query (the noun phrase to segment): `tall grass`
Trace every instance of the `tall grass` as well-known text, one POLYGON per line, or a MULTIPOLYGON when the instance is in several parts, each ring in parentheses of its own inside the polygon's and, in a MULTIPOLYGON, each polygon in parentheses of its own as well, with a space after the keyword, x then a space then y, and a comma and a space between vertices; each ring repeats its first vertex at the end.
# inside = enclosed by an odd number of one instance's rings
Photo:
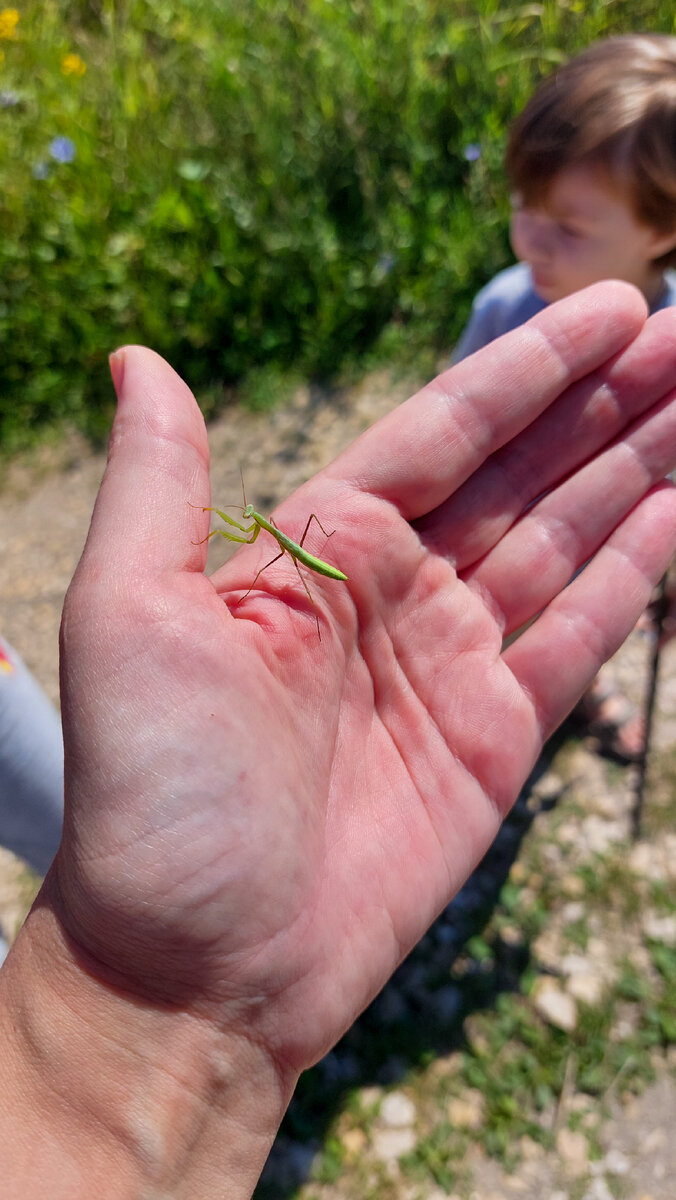
POLYGON ((198 390, 216 380, 235 381, 257 367, 294 365, 310 375, 330 375, 395 325, 413 340, 449 346, 463 323, 472 293, 508 259, 501 159, 507 125, 543 72, 599 35, 633 29, 673 32, 673 5, 662 0, 547 0, 508 7, 492 0, 43 0, 0 12, 0 338, 0 437, 5 448, 22 444, 39 426, 73 420, 92 433, 104 423, 109 389, 105 355, 121 341, 142 340, 167 355, 198 390))

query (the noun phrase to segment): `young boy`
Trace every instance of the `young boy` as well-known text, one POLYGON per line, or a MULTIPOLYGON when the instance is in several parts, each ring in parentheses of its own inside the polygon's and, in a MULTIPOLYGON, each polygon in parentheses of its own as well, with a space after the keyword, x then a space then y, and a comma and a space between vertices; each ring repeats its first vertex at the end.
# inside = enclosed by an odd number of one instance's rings
MULTIPOLYGON (((504 165, 514 193, 510 236, 518 264, 499 273, 477 294, 468 323, 452 355, 455 363, 527 320, 550 303, 604 278, 629 281, 642 291, 652 312, 676 303, 676 233, 676 37, 629 35, 598 42, 544 79, 512 127, 504 165)), ((627 762, 639 756, 643 745, 639 717, 624 698, 597 681, 582 702, 582 711, 605 749, 627 762)))
POLYGON ((603 278, 619 278, 635 284, 644 294, 652 312, 676 301, 676 256, 676 37, 632 35, 600 41, 544 79, 512 127, 505 160, 506 173, 514 192, 510 240, 520 264, 499 273, 477 294, 468 324, 452 356, 455 363, 531 317, 549 303, 603 278))

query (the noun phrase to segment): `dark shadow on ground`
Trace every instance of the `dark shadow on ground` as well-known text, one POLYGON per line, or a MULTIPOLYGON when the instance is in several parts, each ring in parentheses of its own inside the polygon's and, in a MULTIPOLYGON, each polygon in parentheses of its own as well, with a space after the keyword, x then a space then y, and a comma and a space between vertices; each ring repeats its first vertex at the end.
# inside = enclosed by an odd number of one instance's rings
POLYGON ((288 1200, 309 1175, 312 1163, 349 1092, 370 1085, 389 1085, 404 1077, 407 1072, 464 1045, 463 1025, 472 1012, 493 1006, 500 993, 517 990, 530 960, 530 949, 525 939, 516 944, 492 943, 489 963, 464 956, 461 976, 451 970, 469 940, 482 932, 497 905, 502 888, 536 814, 555 808, 562 790, 542 798, 537 786, 567 734, 565 728, 548 744, 486 856, 463 887, 366 1010, 323 1061, 302 1076, 257 1189, 254 1200, 288 1200))

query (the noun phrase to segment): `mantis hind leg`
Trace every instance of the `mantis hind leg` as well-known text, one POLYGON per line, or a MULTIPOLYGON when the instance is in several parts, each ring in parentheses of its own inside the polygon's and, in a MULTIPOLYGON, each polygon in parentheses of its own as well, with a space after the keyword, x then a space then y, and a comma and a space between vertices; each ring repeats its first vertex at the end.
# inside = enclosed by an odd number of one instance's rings
POLYGON ((335 530, 329 532, 325 530, 318 517, 312 512, 309 517, 303 534, 298 544, 302 547, 306 536, 310 526, 311 521, 314 519, 327 539, 332 536, 335 530))
POLYGON ((306 581, 301 572, 297 559, 292 555, 291 555, 293 562, 302 584, 313 608, 315 615, 319 640, 321 641, 321 634, 318 610, 306 581))
POLYGON ((253 589, 261 573, 280 558, 282 557, 286 550, 282 549, 279 554, 275 556, 258 571, 249 588, 237 602, 236 607, 248 596, 253 589))
MULTIPOLYGON (((311 513, 309 517, 301 538, 297 544, 302 547, 311 522, 314 519, 319 526, 326 539, 332 536, 335 531, 326 531, 315 513, 311 513)), ((271 516, 270 523, 274 526, 275 530, 279 528, 271 516)))
POLYGON ((248 596, 253 589, 261 573, 285 554, 289 553, 298 574, 303 587, 314 610, 319 640, 321 641, 321 635, 319 619, 317 607, 310 591, 309 587, 300 570, 297 559, 285 549, 281 549, 279 554, 276 555, 258 571, 248 590, 244 594, 237 602, 235 608, 248 596))

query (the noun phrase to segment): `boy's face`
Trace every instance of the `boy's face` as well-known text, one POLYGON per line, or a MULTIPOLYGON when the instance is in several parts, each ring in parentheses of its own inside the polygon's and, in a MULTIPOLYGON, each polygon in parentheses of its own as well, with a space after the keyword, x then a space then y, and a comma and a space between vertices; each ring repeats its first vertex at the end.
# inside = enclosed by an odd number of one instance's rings
POLYGON ((630 282, 643 291, 650 302, 661 287, 661 271, 654 266, 654 259, 667 252, 676 241, 639 223, 627 199, 601 167, 577 165, 564 168, 554 178, 543 200, 535 207, 520 204, 519 197, 515 197, 511 225, 511 241, 516 257, 530 265, 534 290, 546 302, 560 299, 594 282, 611 278, 630 282))

